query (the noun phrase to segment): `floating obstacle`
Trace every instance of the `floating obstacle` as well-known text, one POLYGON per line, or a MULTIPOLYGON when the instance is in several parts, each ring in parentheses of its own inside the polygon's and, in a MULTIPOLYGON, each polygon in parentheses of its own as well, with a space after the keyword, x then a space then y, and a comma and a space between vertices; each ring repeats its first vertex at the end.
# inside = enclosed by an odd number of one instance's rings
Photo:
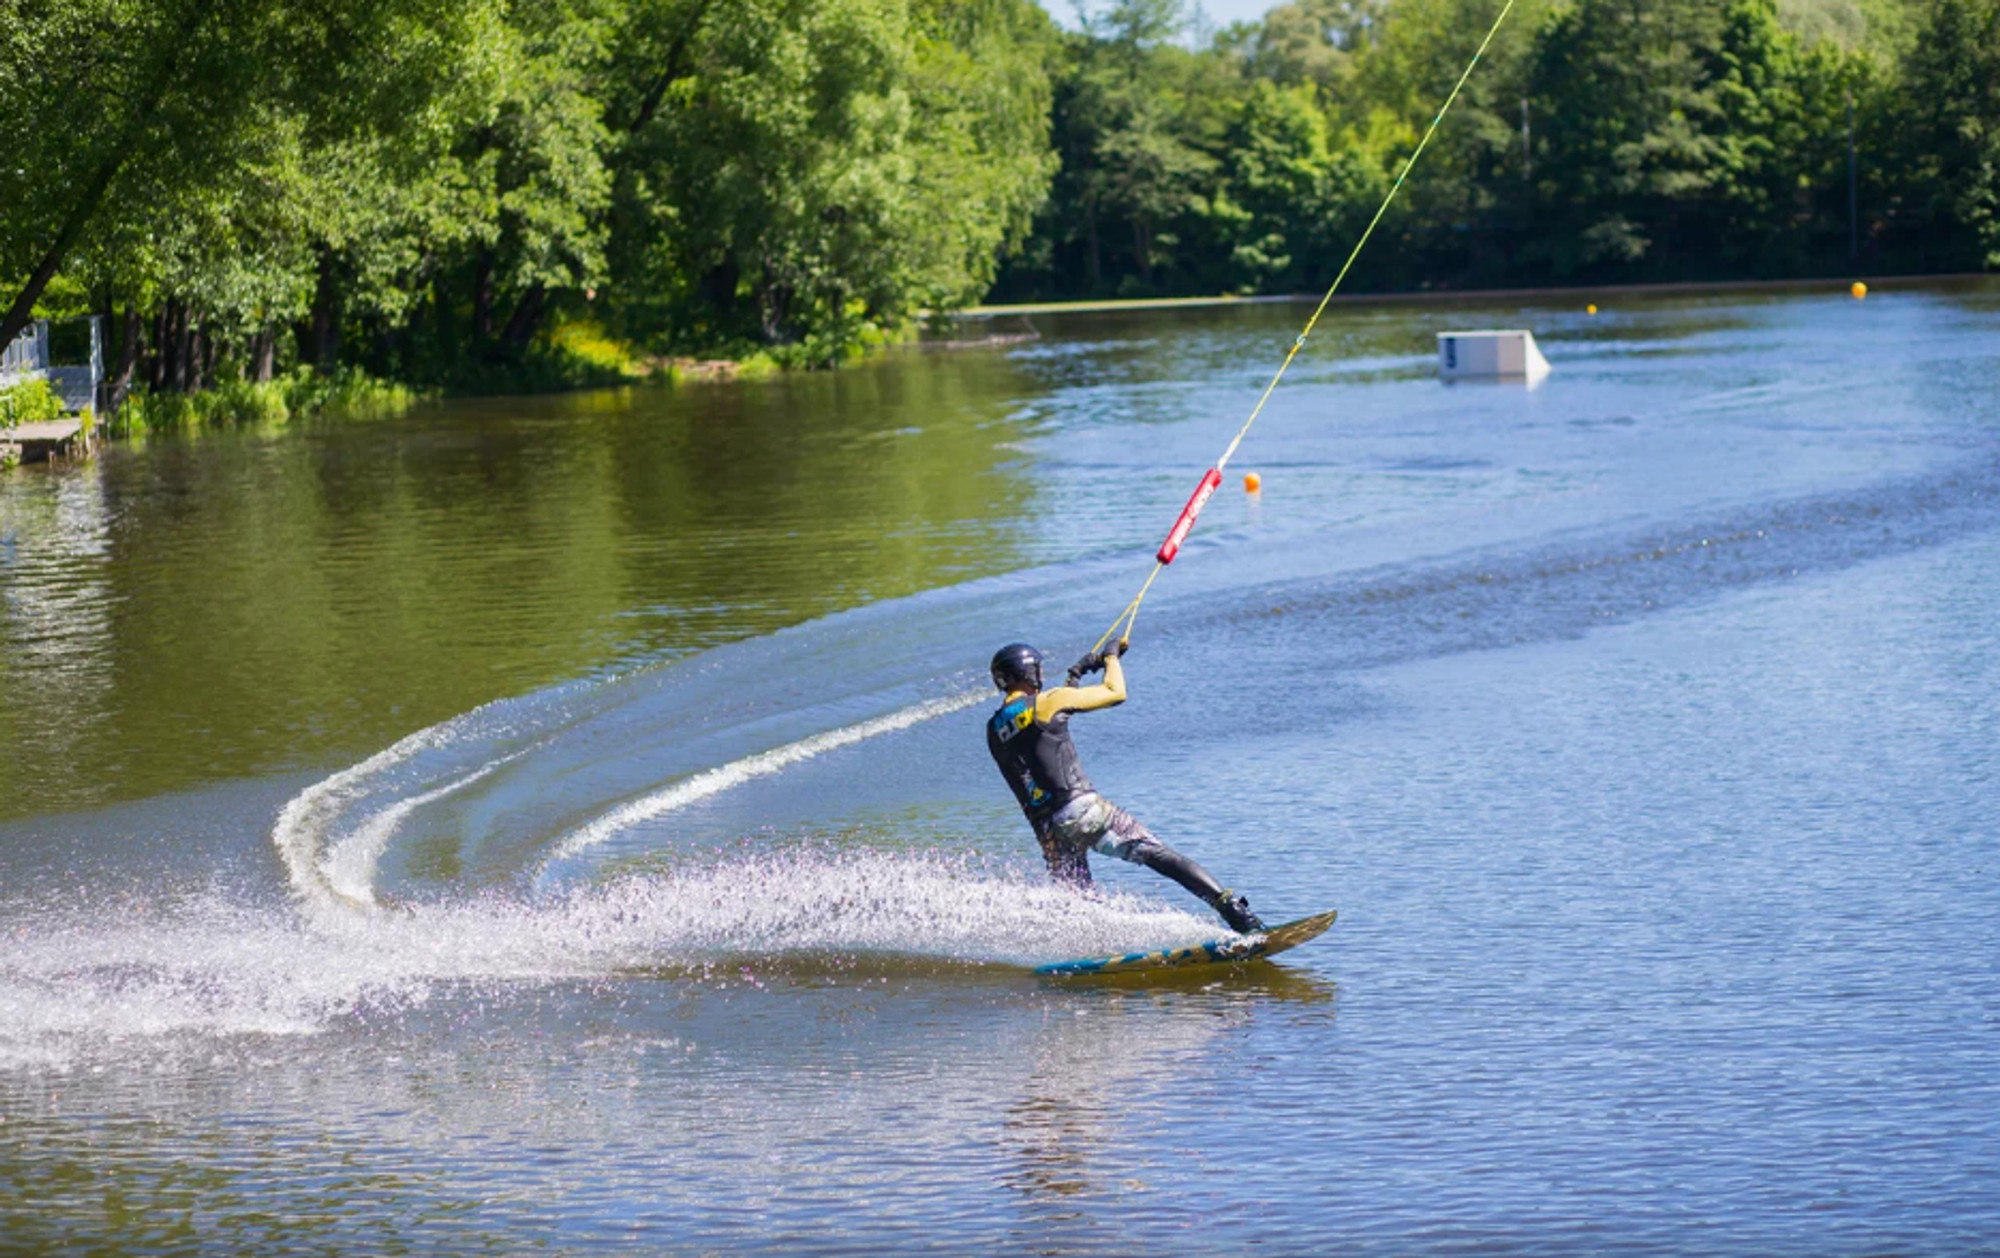
POLYGON ((1522 379, 1532 385, 1550 373, 1550 366, 1539 350, 1532 332, 1525 330, 1479 330, 1438 333, 1439 373, 1441 379, 1522 379))

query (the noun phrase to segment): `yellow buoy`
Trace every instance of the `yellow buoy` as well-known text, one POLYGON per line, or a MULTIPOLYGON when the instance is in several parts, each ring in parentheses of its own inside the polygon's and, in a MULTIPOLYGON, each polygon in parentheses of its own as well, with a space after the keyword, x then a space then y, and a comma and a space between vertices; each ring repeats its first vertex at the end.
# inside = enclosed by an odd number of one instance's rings
POLYGON ((1250 493, 1258 493, 1261 489, 1261 476, 1255 472, 1245 474, 1244 481, 1244 489, 1250 493))
POLYGON ((1856 281, 1851 286, 1850 291, 1853 297, 1858 300, 1863 299, 1867 296, 1868 290, 1867 286, 1864 282, 1856 281))
POLYGON ((1586 307, 1586 313, 1593 316, 1598 313, 1598 307, 1594 304, 1588 304, 1586 307))

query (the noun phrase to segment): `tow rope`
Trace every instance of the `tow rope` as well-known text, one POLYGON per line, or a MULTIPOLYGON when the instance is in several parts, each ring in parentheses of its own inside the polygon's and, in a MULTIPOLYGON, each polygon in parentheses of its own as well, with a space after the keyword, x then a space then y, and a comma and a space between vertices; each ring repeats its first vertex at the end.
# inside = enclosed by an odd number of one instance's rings
POLYGON ((1216 463, 1207 470, 1156 553, 1154 567, 1139 590, 1093 647, 1092 654, 1100 653, 1115 636, 1128 644, 1140 606, 1160 573, 1175 559, 1203 509, 1221 483, 1223 472, 1306 341, 1408 177, 1516 2, 1507 1, 1385 196, 1374 215, 1246 419, 1216 463))

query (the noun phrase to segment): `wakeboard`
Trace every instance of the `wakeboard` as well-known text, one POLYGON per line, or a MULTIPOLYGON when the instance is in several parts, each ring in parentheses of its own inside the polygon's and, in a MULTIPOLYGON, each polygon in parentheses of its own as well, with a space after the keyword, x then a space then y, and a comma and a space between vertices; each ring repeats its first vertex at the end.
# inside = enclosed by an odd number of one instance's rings
POLYGON ((1036 967, 1035 974, 1049 976, 1072 976, 1119 973, 1178 967, 1241 963, 1278 954, 1316 938, 1333 924, 1338 911, 1329 911, 1248 935, 1214 940, 1187 947, 1057 962, 1036 967))

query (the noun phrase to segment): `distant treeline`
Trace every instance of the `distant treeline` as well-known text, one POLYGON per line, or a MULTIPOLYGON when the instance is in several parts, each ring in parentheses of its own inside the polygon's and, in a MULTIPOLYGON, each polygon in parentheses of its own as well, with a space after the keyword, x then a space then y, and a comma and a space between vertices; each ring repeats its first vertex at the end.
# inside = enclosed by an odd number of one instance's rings
MULTIPOLYGON (((506 387, 586 378, 634 355, 764 354, 803 365, 827 363, 931 310, 998 298, 1317 290, 1330 280, 1503 0, 1294 0, 1254 23, 1208 32, 1178 0, 1101 0, 1067 33, 1028 0, 64 0, 0 8, 0 338, 36 314, 104 313, 118 380, 171 393, 340 365, 444 387, 506 387)), ((2000 260, 2000 0, 1521 0, 1349 284, 1358 290, 1984 268, 2000 260), (1849 222, 1849 134, 1858 165, 1849 222)))
MULTIPOLYGON (((1362 290, 1797 276, 1841 272, 1979 270, 2000 261, 2000 0, 1520 0, 1348 283, 1362 290), (1850 222, 1849 137, 1855 165, 1850 222)), ((995 298, 1321 290, 1328 284, 1501 7, 1501 0, 1296 0, 1188 48, 1177 0, 1124 0, 1060 41, 1054 80, 1053 140, 1062 163, 1028 246, 1004 271, 995 298)))

